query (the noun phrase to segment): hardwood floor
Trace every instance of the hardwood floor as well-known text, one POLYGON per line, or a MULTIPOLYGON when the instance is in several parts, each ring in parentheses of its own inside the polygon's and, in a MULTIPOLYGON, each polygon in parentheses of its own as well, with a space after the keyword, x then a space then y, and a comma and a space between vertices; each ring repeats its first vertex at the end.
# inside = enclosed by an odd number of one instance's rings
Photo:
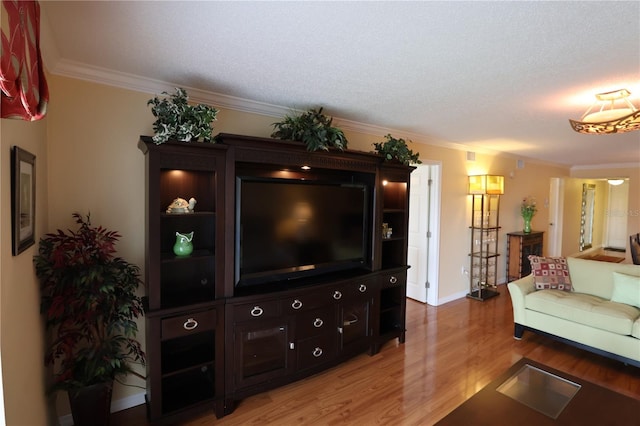
MULTIPOLYGON (((218 420, 213 414, 196 418, 185 424, 190 426, 266 424, 283 425, 299 424, 408 425, 432 425, 485 386, 522 357, 526 357, 572 375, 640 400, 640 369, 619 363, 528 332, 521 341, 513 339, 513 316, 507 286, 499 286, 500 296, 481 302, 469 299, 462 299, 437 307, 433 307, 409 300, 407 304, 407 333, 405 345, 389 341, 376 356, 361 355, 339 366, 301 381, 240 401, 232 414, 218 420)), ((147 426, 144 405, 114 414, 111 426, 147 426)))

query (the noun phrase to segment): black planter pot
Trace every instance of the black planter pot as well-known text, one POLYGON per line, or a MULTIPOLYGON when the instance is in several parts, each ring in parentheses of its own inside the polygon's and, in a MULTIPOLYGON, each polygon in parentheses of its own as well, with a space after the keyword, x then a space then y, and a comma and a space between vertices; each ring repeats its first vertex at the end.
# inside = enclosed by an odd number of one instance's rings
POLYGON ((110 413, 113 385, 113 381, 100 383, 82 388, 68 391, 69 400, 74 424, 74 426, 108 426, 110 422, 110 413))

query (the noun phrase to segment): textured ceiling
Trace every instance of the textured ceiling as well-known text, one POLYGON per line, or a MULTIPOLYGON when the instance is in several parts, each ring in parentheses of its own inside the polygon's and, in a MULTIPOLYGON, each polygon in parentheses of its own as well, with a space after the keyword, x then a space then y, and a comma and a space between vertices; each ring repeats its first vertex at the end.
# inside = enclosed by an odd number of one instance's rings
POLYGON ((522 157, 575 166, 640 163, 640 132, 612 135, 584 135, 573 132, 567 119, 577 119, 592 104, 594 93, 625 87, 630 90, 636 106, 640 106, 640 2, 306 2, 189 2, 157 1, 66 2, 44 1, 41 5, 56 51, 55 63, 44 63, 53 73, 65 64, 101 70, 101 76, 111 71, 233 97, 290 110, 321 106, 340 122, 378 126, 399 136, 428 143, 465 145, 471 150, 500 150, 522 157))

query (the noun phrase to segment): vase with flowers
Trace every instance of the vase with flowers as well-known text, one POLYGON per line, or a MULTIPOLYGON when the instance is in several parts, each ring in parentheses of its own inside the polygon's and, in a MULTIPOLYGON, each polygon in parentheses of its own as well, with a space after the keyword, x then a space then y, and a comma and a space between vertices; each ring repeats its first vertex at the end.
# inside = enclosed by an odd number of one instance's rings
POLYGON ((521 207, 521 214, 523 218, 524 222, 524 226, 523 231, 525 233, 531 233, 531 220, 537 211, 537 207, 535 198, 531 197, 525 197, 522 202, 521 207))

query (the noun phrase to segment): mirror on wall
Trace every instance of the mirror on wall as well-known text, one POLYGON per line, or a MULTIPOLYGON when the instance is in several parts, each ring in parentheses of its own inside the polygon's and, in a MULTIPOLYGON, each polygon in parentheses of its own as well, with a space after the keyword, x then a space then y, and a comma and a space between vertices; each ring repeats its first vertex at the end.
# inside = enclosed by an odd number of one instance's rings
POLYGON ((596 186, 593 184, 587 184, 583 184, 581 212, 580 235, 580 243, 579 250, 583 251, 592 247, 593 239, 593 222, 594 212, 595 192, 596 186))

